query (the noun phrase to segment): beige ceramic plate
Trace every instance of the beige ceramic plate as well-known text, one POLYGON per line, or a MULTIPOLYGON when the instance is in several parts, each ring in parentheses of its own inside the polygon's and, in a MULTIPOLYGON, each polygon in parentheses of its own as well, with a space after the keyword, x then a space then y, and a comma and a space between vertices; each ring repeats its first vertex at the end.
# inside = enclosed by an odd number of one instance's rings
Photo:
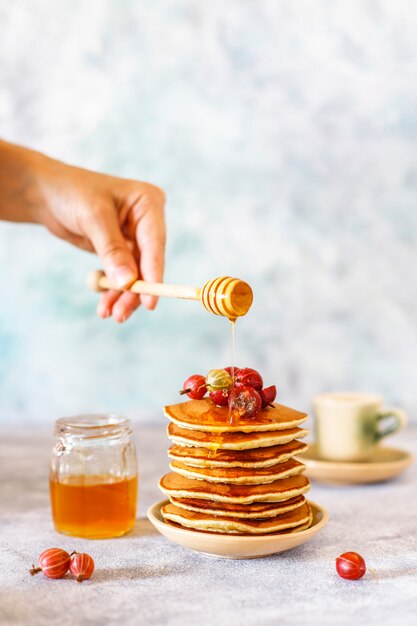
POLYGON ((307 466, 307 473, 308 477, 330 484, 348 484, 369 483, 378 482, 390 479, 398 475, 406 469, 414 460, 413 456, 407 452, 399 449, 387 447, 382 447, 376 448, 374 455, 369 462, 345 462, 327 461, 319 457, 315 444, 310 444, 308 450, 297 458, 307 466))
POLYGON ((161 513, 161 507, 169 501, 165 500, 156 503, 148 509, 147 515, 152 524, 166 537, 172 541, 184 547, 209 555, 223 558, 242 559, 263 557, 294 548, 306 542, 320 531, 328 521, 328 514, 326 510, 312 502, 309 502, 313 513, 313 523, 307 530, 297 532, 280 534, 267 534, 259 536, 243 535, 229 535, 203 532, 177 527, 167 523, 163 519, 161 513))

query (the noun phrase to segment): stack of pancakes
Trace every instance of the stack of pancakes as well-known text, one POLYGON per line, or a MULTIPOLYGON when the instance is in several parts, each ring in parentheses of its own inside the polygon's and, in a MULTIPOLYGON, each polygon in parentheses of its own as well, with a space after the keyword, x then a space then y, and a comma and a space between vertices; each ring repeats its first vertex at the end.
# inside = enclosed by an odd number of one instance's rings
POLYGON ((303 474, 305 466, 292 457, 306 451, 307 445, 297 440, 307 435, 307 431, 299 427, 308 415, 278 404, 264 410, 254 417, 230 421, 228 407, 216 407, 210 399, 201 399, 165 407, 165 414, 170 420, 167 433, 173 443, 168 452, 171 471, 160 480, 160 489, 169 497, 170 503, 163 506, 161 512, 166 522, 196 530, 232 534, 258 534, 298 531, 309 527, 312 518, 310 507, 304 495, 309 489, 309 481, 303 474))

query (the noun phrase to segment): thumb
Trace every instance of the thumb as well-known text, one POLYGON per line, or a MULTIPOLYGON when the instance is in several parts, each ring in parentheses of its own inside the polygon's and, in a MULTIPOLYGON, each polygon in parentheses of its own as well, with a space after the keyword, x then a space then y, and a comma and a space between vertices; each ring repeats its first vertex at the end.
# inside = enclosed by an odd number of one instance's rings
POLYGON ((137 278, 138 274, 137 266, 132 253, 129 249, 126 241, 121 232, 117 217, 117 213, 113 208, 105 209, 99 212, 95 212, 90 218, 86 227, 86 234, 90 240, 97 254, 102 261, 104 270, 110 281, 120 288, 127 286, 137 278))

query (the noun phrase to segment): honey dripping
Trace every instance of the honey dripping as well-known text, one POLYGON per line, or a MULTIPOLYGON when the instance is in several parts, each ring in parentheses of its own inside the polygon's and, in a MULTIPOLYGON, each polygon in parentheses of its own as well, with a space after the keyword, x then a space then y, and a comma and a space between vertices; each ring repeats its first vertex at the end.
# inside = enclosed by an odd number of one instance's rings
MULTIPOLYGON (((232 389, 234 389, 235 383, 235 333, 236 319, 229 319, 230 326, 231 346, 231 363, 232 385, 232 389)), ((236 422, 236 417, 233 413, 230 404, 228 405, 229 417, 229 423, 232 424, 236 422)))
MULTIPOLYGON (((229 319, 230 328, 231 354, 231 364, 232 390, 235 385, 235 331, 236 319, 229 319)), ((217 452, 220 446, 221 436, 211 433, 211 439, 208 452, 208 458, 212 458, 216 457, 217 452)), ((236 423, 236 417, 231 410, 230 405, 228 407, 228 420, 230 424, 236 423)))
POLYGON ((217 433, 211 433, 211 440, 209 445, 208 454, 208 458, 212 458, 216 457, 217 452, 219 448, 221 440, 221 435, 215 434, 217 433))
POLYGON ((102 538, 120 536, 132 529, 135 523, 136 511, 137 487, 138 482, 136 476, 118 480, 111 476, 81 476, 66 476, 64 483, 50 479, 50 488, 53 518, 56 529, 65 534, 88 538, 102 538))

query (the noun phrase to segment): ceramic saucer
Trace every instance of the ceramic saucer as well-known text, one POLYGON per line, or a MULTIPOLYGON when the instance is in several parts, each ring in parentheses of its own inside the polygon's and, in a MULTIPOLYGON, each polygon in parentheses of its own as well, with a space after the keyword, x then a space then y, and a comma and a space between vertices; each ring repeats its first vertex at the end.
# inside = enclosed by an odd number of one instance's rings
POLYGON ((195 531, 172 525, 164 521, 161 512, 161 507, 169 501, 165 500, 156 503, 147 510, 147 517, 160 533, 172 541, 182 546, 207 555, 233 559, 243 559, 263 557, 294 548, 306 542, 318 533, 326 524, 328 520, 328 514, 326 510, 313 502, 309 502, 313 515, 312 525, 307 530, 278 534, 266 534, 258 536, 250 535, 232 535, 195 531))
POLYGON ((329 484, 349 484, 370 483, 384 481, 395 477, 405 470, 413 461, 414 457, 406 451, 389 447, 376 447, 373 457, 368 462, 351 462, 329 461, 320 458, 315 444, 309 444, 308 450, 297 458, 306 465, 308 477, 329 484))

